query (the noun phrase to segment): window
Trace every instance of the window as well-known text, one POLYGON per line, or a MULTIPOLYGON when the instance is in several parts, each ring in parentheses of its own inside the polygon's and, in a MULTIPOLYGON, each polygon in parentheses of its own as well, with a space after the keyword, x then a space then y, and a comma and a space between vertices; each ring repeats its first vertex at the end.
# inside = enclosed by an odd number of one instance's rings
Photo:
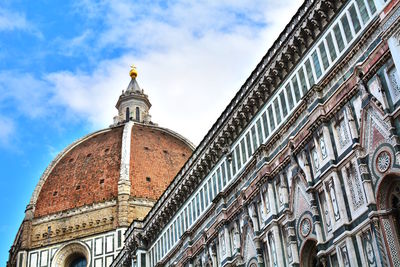
POLYGON ((189 225, 192 225, 192 206, 190 202, 188 206, 189 220, 189 225))
POLYGON ((356 0, 357 5, 360 12, 361 17, 363 24, 366 24, 369 19, 369 16, 368 11, 365 5, 364 0, 356 0))
POLYGON ((227 173, 227 177, 229 182, 230 181, 232 176, 231 173, 231 169, 229 163, 228 163, 225 161, 224 163, 226 167, 227 173))
POLYGON ((200 204, 201 212, 204 211, 204 194, 203 187, 200 191, 200 204))
POLYGON ((182 236, 184 232, 186 228, 185 229, 184 219, 184 215, 182 211, 180 217, 180 221, 182 232, 182 236))
POLYGON ((218 192, 221 192, 222 190, 222 182, 221 171, 219 167, 217 170, 217 174, 218 188, 218 192))
MULTIPOLYGON (((281 121, 281 116, 278 100, 278 98, 275 98, 274 102, 275 116, 276 114, 277 125, 279 125, 281 121)), ((260 128, 261 130, 261 127, 260 128)))
POLYGON ((196 199, 194 198, 193 197, 192 204, 192 210, 193 218, 193 222, 195 222, 197 217, 196 210, 196 204, 195 206, 196 202, 195 204, 196 199))
POLYGON ((227 181, 226 178, 226 167, 225 169, 226 165, 224 161, 221 165, 222 175, 222 179, 223 187, 225 187, 227 181))
POLYGON ((175 219, 174 224, 174 243, 176 243, 178 239, 177 233, 178 235, 177 226, 177 222, 175 219))
POLYGON ((141 258, 141 267, 146 267, 146 253, 142 253, 140 254, 141 258))
POLYGON ((327 43, 328 47, 331 60, 332 61, 334 61, 335 60, 337 56, 335 48, 332 37, 331 33, 329 33, 326 38, 327 43))
POLYGON ((337 23, 333 29, 336 41, 338 46, 339 52, 341 52, 344 48, 344 43, 342 35, 338 24, 337 23))
POLYGON ((259 118, 256 123, 258 135, 259 137, 260 142, 261 144, 263 140, 263 136, 261 123, 261 119, 259 118))
MULTIPOLYGON (((275 124, 273 114, 272 107, 271 104, 268 108, 269 123, 271 131, 272 132, 275 128, 275 124)), ((257 146, 258 148, 258 143, 257 146)))
POLYGON ((71 267, 86 267, 87 265, 87 261, 85 257, 81 256, 78 257, 72 261, 69 265, 71 267))
POLYGON ((318 57, 317 51, 315 50, 312 55, 312 56, 314 67, 316 74, 316 78, 318 79, 322 74, 320 63, 318 57))
POLYGON ((139 107, 136 107, 136 121, 140 121, 140 112, 139 107))
POLYGON ((294 93, 295 93, 296 103, 300 101, 301 97, 299 88, 298 84, 297 77, 295 74, 293 78, 292 77, 292 82, 294 93))
POLYGON ((321 42, 320 46, 319 44, 319 49, 322 61, 323 66, 326 71, 329 66, 329 63, 325 47, 324 42, 321 42))
MULTIPOLYGON (((231 158, 232 173, 233 177, 235 175, 237 170, 236 167, 236 159, 235 154, 232 150, 231 154, 232 160, 231 158)), ((253 127, 254 129, 254 126, 253 127)), ((254 147, 254 144, 253 145, 254 147)))
MULTIPOLYGON (((266 112, 265 111, 262 115, 262 122, 265 135, 265 138, 268 138, 269 134, 268 125, 266 112)), ((250 147, 249 145, 248 147, 250 147)))
POLYGON ((374 14, 376 11, 376 7, 374 3, 374 0, 367 0, 368 4, 369 7, 372 14, 374 14))
POLYGON ((181 238, 181 228, 180 221, 180 217, 179 215, 176 221, 177 227, 177 233, 178 231, 177 235, 178 239, 177 241, 178 243, 180 236, 181 238))
MULTIPOLYGON (((280 98, 280 100, 282 108, 283 117, 286 117, 287 113, 288 114, 286 101, 285 99, 284 92, 282 91, 279 96, 280 98)), ((263 118, 265 114, 264 112, 263 116, 263 118)), ((264 125, 264 129, 265 131, 265 127, 264 125)), ((267 133, 266 131, 266 135, 267 137, 267 133)), ((304 73, 303 76, 304 78, 304 73)), ((263 119, 264 121, 264 118, 263 119)), ((266 118, 265 119, 266 121, 266 118)))
POLYGON ((294 105, 291 89, 290 84, 290 82, 286 85, 286 89, 285 87, 287 98, 288 98, 289 110, 293 110, 291 109, 295 106, 294 105))
MULTIPOLYGON (((185 230, 189 228, 190 224, 188 222, 188 216, 187 211, 188 213, 188 208, 186 207, 184 211, 185 222, 186 228, 185 230)), ((206 199, 208 200, 207 196, 206 199)))
POLYGON ((303 67, 300 67, 299 71, 298 72, 300 83, 301 88, 303 95, 306 94, 307 90, 307 86, 305 77, 303 67))
POLYGON ((358 33, 360 31, 361 27, 359 19, 357 15, 357 13, 354 5, 353 3, 349 9, 349 11, 351 19, 355 33, 358 33))
POLYGON ((151 265, 153 266, 155 261, 154 256, 154 246, 151 250, 151 265))
POLYGON ((241 149, 241 155, 244 163, 245 162, 247 161, 246 149, 245 144, 245 139, 243 138, 240 143, 241 149))
POLYGON ((207 183, 208 183, 208 189, 209 201, 212 202, 213 198, 212 190, 211 179, 209 179, 207 183))
POLYGON ((164 236, 165 235, 161 236, 160 243, 161 241, 161 256, 165 255, 164 254, 164 250, 165 244, 164 243, 165 239, 164 241, 164 236))
POLYGON ((247 132, 245 139, 246 137, 246 143, 248 150, 247 148, 247 153, 249 158, 251 157, 253 152, 252 149, 250 136, 250 132, 247 132))
POLYGON ((308 58, 307 61, 305 63, 306 70, 307 76, 309 83, 309 84, 311 88, 314 84, 315 83, 314 80, 312 69, 310 62, 310 61, 308 58))
POLYGON ((128 106, 126 109, 126 115, 125 113, 126 117, 126 121, 129 121, 130 117, 130 111, 128 106))
POLYGON ((218 193, 217 189, 216 174, 214 173, 212 177, 213 187, 213 200, 215 197, 218 193))
POLYGON ((251 129, 252 140, 253 144, 253 151, 257 151, 256 150, 258 146, 258 143, 256 133, 255 126, 253 125, 251 129))
POLYGON ((241 159, 240 156, 239 146, 238 144, 235 148, 235 152, 237 161, 237 168, 239 171, 242 165, 241 159))
POLYGON ((200 215, 200 197, 199 193, 197 193, 196 198, 196 210, 197 214, 196 212, 196 217, 199 217, 200 215))
POLYGON ((343 26, 343 28, 347 42, 347 43, 351 43, 350 42, 352 39, 353 38, 352 34, 348 20, 347 16, 348 15, 344 14, 341 19, 341 22, 343 26))
POLYGON ((171 248, 174 244, 173 239, 173 227, 171 224, 170 229, 170 235, 169 240, 170 238, 171 248))

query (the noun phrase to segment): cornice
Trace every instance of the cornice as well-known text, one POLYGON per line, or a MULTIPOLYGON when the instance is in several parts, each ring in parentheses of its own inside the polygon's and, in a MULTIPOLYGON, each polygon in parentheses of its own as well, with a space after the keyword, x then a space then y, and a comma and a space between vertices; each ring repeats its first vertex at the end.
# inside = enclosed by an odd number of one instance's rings
POLYGON ((113 200, 100 203, 95 203, 72 209, 48 215, 38 218, 33 219, 32 221, 32 225, 37 225, 54 221, 64 219, 83 214, 89 212, 97 211, 98 210, 116 206, 117 202, 115 199, 113 200))

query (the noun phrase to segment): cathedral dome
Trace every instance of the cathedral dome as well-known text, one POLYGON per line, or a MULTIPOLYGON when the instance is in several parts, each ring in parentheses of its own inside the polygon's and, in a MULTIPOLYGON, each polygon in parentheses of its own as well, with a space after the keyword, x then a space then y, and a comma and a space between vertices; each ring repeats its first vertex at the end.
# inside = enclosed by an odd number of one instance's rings
POLYGON ((76 141, 63 150, 49 165, 40 178, 25 211, 25 217, 19 229, 10 252, 9 266, 25 266, 26 262, 40 262, 40 266, 69 266, 70 261, 81 260, 91 263, 90 266, 109 266, 123 244, 123 234, 133 220, 142 220, 176 175, 195 149, 192 143, 177 133, 153 123, 149 112, 151 105, 148 97, 136 81, 137 72, 134 68, 130 73, 131 80, 126 90, 122 92, 117 102, 118 115, 114 117, 114 124, 107 128, 90 134, 76 141), (54 254, 54 258, 49 257, 54 254))
POLYGON ((128 162, 130 189, 130 197, 139 199, 156 200, 174 177, 192 152, 193 148, 192 144, 184 138, 170 130, 149 124, 131 122, 130 133, 124 133, 124 126, 120 125, 93 133, 79 140, 68 147, 52 162, 44 174, 35 191, 33 199, 35 218, 81 207, 87 205, 109 201, 118 198, 118 184, 121 179, 121 175, 125 170, 120 169, 126 167, 122 161, 123 154, 128 152, 128 162), (131 139, 124 143, 123 138, 131 139))

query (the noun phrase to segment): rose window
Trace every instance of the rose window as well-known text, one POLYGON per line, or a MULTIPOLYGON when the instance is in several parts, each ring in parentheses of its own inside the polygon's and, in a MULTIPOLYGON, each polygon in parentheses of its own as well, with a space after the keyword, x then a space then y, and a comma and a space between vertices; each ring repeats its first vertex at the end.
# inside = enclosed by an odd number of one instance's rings
POLYGON ((378 171, 382 173, 387 171, 389 168, 391 163, 391 159, 389 154, 387 151, 383 151, 378 155, 377 160, 377 167, 378 171))

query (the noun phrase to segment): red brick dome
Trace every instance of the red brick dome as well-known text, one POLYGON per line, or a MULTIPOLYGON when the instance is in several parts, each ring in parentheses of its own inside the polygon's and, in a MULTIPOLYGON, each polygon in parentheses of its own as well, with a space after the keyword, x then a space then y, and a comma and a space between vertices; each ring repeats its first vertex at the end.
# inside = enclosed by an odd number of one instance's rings
POLYGON ((84 206, 116 199, 118 195, 118 183, 124 170, 121 170, 123 153, 128 153, 129 179, 131 186, 130 194, 132 198, 154 200, 158 199, 186 161, 193 151, 193 145, 183 137, 167 129, 149 124, 134 123, 128 135, 123 125, 93 133, 71 145, 56 158, 44 173, 36 188, 30 204, 34 205, 34 217, 40 217, 84 206), (130 141, 124 142, 124 135, 130 137, 130 141))

